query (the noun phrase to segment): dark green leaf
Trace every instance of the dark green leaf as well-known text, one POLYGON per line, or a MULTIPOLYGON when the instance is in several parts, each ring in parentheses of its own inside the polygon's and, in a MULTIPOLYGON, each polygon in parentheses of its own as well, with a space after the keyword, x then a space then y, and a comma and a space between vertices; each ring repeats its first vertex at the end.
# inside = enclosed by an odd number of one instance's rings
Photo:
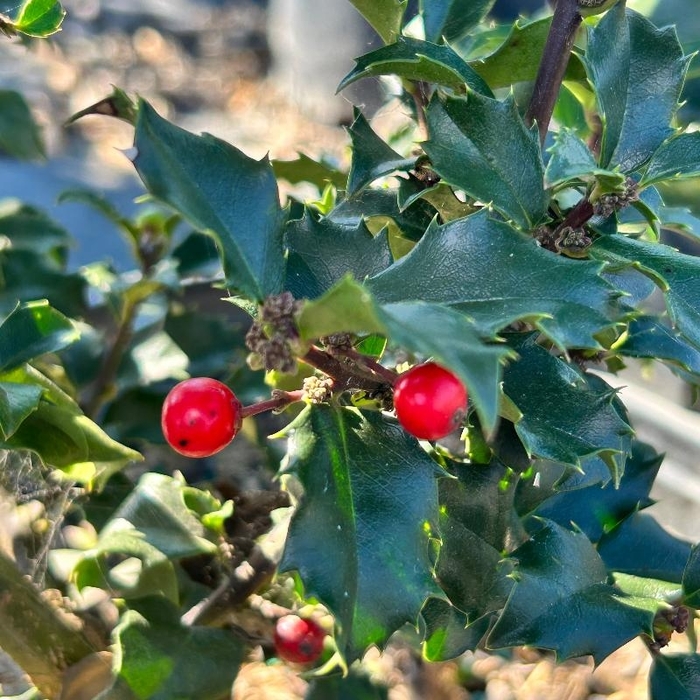
POLYGON ((285 215, 281 208, 274 174, 268 160, 255 161, 234 147, 210 135, 196 136, 164 120, 145 102, 141 102, 136 128, 134 164, 149 191, 155 196, 174 207, 200 229, 215 234, 220 245, 228 285, 255 300, 260 300, 281 290, 283 284, 284 260, 282 239, 285 215))
POLYGON ((395 151, 381 138, 376 134, 360 111, 356 108, 354 121, 348 129, 352 145, 352 161, 347 183, 347 194, 351 197, 380 177, 387 175, 398 170, 408 171, 414 166, 416 158, 405 158, 395 151))
POLYGON ((280 569, 284 571, 294 569, 298 571, 308 594, 321 600, 335 615, 338 626, 336 641, 340 652, 350 660, 358 658, 370 644, 383 645, 391 634, 406 622, 416 624, 421 607, 428 596, 440 594, 432 578, 429 541, 430 533, 437 520, 437 500, 436 465, 415 440, 377 413, 362 414, 354 409, 314 406, 306 410, 292 425, 290 432, 290 468, 298 474, 304 488, 304 495, 292 519, 280 569))
POLYGON ((700 219, 693 214, 689 209, 682 207, 671 207, 661 206, 657 212, 663 229, 670 230, 683 235, 694 241, 700 240, 700 219))
POLYGON ((653 155, 650 162, 640 183, 640 188, 666 180, 700 176, 700 132, 695 132, 679 134, 663 143, 653 155))
POLYGON ((67 252, 73 241, 69 233, 55 222, 43 212, 29 205, 13 200, 5 200, 0 206, 0 234, 10 239, 13 251, 31 252, 39 254, 47 267, 53 263, 53 267, 60 270, 64 268, 67 252))
POLYGON ((407 5, 407 0, 349 0, 376 31, 386 44, 396 40, 400 34, 403 16, 407 5))
POLYGON ((581 373, 571 365, 555 357, 536 343, 536 336, 532 334, 525 337, 513 337, 510 343, 520 356, 518 361, 510 363, 504 373, 504 391, 524 415, 515 427, 525 447, 531 455, 577 466, 582 458, 600 454, 609 465, 616 481, 622 473, 627 455, 630 449, 632 429, 620 415, 613 403, 616 392, 601 380, 581 373))
MULTIPOLYGON (((523 20, 516 21, 506 39, 494 52, 469 62, 475 71, 487 82, 492 89, 508 87, 518 82, 535 80, 537 72, 551 24, 551 16, 522 24, 523 20)), ((566 80, 585 80, 585 73, 579 59, 572 53, 565 76, 566 80)))
POLYGON ((623 644, 642 633, 651 631, 654 612, 636 607, 613 587, 606 584, 607 574, 605 566, 588 539, 583 534, 572 532, 545 520, 540 530, 512 554, 518 563, 514 575, 516 583, 505 608, 488 638, 488 645, 493 648, 526 645, 554 650, 559 660, 591 654, 598 663, 623 644))
POLYGON ((700 654, 656 654, 650 672, 650 700, 694 700, 700 696, 700 654))
POLYGON ((272 160, 272 166, 275 176, 279 179, 283 179, 294 185, 303 182, 309 182, 321 190, 329 183, 340 189, 345 187, 348 178, 332 165, 314 160, 305 154, 299 154, 298 158, 290 161, 272 160))
POLYGON ((19 10, 13 22, 15 30, 26 35, 36 37, 45 37, 53 34, 59 30, 66 13, 60 3, 55 0, 25 0, 19 10))
POLYGON ((356 60, 356 66, 340 83, 339 90, 362 78, 383 75, 397 75, 402 78, 445 86, 457 90, 462 90, 467 86, 474 91, 492 96, 491 90, 481 77, 450 47, 407 37, 400 37, 396 42, 366 54, 356 60))
POLYGON ((607 317, 612 289, 599 275, 601 264, 558 256, 537 246, 534 241, 521 235, 509 225, 491 218, 487 210, 468 217, 430 228, 411 252, 379 275, 368 280, 368 287, 379 303, 387 303, 420 300, 457 306, 475 322, 475 329, 488 338, 518 319, 528 318, 559 345, 577 347, 599 347, 593 336, 612 322, 607 317))
POLYGON ((661 457, 649 445, 634 442, 631 456, 627 461, 619 486, 610 481, 601 488, 600 484, 584 488, 560 492, 547 499, 534 511, 535 515, 552 520, 565 527, 580 529, 593 542, 597 542, 605 533, 610 531, 631 514, 652 504, 649 493, 662 461, 661 457))
POLYGON ((25 160, 41 159, 45 158, 45 150, 40 130, 23 96, 18 92, 11 90, 0 90, 0 151, 12 157, 25 160))
POLYGON ((373 682, 370 677, 352 667, 347 676, 318 676, 312 680, 303 700, 388 700, 388 689, 373 682))
POLYGON ((589 40, 585 60, 591 81, 595 88, 604 128, 601 148, 600 165, 610 168, 617 165, 625 174, 634 171, 649 159, 672 132, 670 123, 676 111, 687 66, 687 60, 673 28, 657 29, 648 19, 618 3, 597 25, 589 30, 589 40))
MULTIPOLYGON (((201 700, 218 700, 229 693, 244 655, 244 649, 239 637, 230 630, 201 627, 187 627, 180 624, 176 608, 173 606, 155 619, 150 619, 134 610, 127 611, 114 631, 113 638, 118 662, 115 669, 119 679, 124 680, 137 697, 152 700, 172 700, 190 698, 201 700)), ((159 605, 165 609, 168 601, 161 601, 159 605)))
POLYGON ((684 599, 685 604, 697 609, 700 605, 700 545, 695 544, 692 548, 682 579, 684 599))
POLYGON ((287 278, 285 287, 298 298, 315 298, 321 296, 349 273, 356 279, 361 281, 386 269, 393 261, 385 231, 373 237, 362 221, 354 226, 340 225, 327 218, 317 221, 307 209, 303 219, 291 221, 288 225, 286 237, 289 250, 287 265, 287 278))
POLYGON ((602 537, 598 545, 598 550, 608 569, 612 571, 626 573, 646 578, 652 578, 672 582, 681 582, 691 551, 691 545, 667 532, 652 516, 642 513, 637 513, 625 520, 611 532, 602 537))
POLYGON ((490 616, 485 616, 468 626, 466 615, 444 600, 435 598, 429 598, 422 611, 422 616, 426 626, 426 636, 423 647, 423 653, 429 661, 437 662, 444 661, 458 657, 466 651, 474 651, 483 639, 488 629, 490 621, 490 616))
POLYGON ((697 347, 700 347, 700 261, 697 257, 683 254, 666 245, 641 241, 618 235, 600 237, 590 249, 591 256, 608 261, 615 266, 633 266, 651 278, 664 291, 667 306, 673 325, 697 347))
POLYGON ((484 18, 494 4, 494 0, 421 0, 421 7, 426 36, 433 42, 438 42, 443 39, 448 42, 456 40, 464 36, 484 18))
POLYGON ((61 350, 79 338, 79 332, 73 323, 62 314, 51 307, 47 301, 35 301, 19 305, 0 325, 0 372, 5 372, 42 355, 61 350))
POLYGON ((493 205, 498 211, 524 229, 530 229, 542 220, 547 211, 548 199, 543 186, 544 170, 537 133, 526 128, 518 112, 514 99, 510 97, 503 102, 471 92, 466 98, 433 99, 427 110, 429 138, 423 145, 431 161, 431 167, 447 182, 463 190, 472 197, 493 205))
POLYGON ((442 544, 436 570, 437 579, 453 605, 466 614, 468 622, 473 622, 487 613, 502 609, 513 583, 508 576, 512 569, 509 562, 503 562, 501 554, 513 540, 514 524, 517 519, 513 507, 514 483, 507 487, 501 485, 507 470, 501 465, 455 465, 452 469, 457 479, 441 479, 439 489, 440 513, 439 528, 442 544))
POLYGON ((41 387, 33 385, 0 381, 0 434, 3 440, 9 438, 26 418, 31 413, 37 408, 43 392, 41 387))

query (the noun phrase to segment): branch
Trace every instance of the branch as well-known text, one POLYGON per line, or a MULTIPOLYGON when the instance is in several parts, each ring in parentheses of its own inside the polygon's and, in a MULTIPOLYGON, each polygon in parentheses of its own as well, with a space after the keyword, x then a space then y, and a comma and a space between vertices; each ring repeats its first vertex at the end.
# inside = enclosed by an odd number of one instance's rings
POLYGON ((576 33, 582 21, 578 8, 577 0, 558 0, 543 53, 529 107, 525 117, 526 124, 531 125, 537 122, 541 143, 544 143, 561 84, 568 64, 576 33))

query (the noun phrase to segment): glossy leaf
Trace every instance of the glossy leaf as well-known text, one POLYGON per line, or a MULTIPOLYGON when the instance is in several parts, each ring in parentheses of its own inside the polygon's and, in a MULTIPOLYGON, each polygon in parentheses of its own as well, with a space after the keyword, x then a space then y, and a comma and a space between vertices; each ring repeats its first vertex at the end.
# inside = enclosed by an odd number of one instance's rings
POLYGON ((545 217, 548 202, 543 186, 544 171, 538 138, 535 132, 527 129, 518 113, 514 100, 510 97, 504 102, 472 93, 466 98, 433 99, 427 110, 429 138, 423 145, 431 161, 431 167, 448 183, 465 191, 468 195, 487 203, 492 203, 495 209, 524 229, 532 228, 545 217))
POLYGON ((408 0, 349 0, 376 31, 385 43, 391 43, 397 39, 401 31, 402 21, 408 0))
POLYGON ((4 200, 0 205, 0 234, 8 237, 11 241, 13 250, 18 251, 40 253, 44 259, 48 258, 48 262, 53 262, 56 268, 63 269, 68 250, 74 244, 71 235, 42 211, 25 203, 15 200, 4 200))
POLYGON ((494 0, 421 0, 421 9, 427 38, 432 41, 438 42, 442 39, 449 42, 461 38, 474 27, 484 18, 494 4, 494 0))
POLYGON ((700 546, 697 544, 692 547, 690 556, 687 563, 683 574, 682 581, 684 598, 683 599, 685 604, 696 608, 700 607, 700 546))
POLYGON ((514 575, 516 582, 505 608, 488 637, 488 645, 493 648, 527 645, 554 650, 560 660, 590 654, 598 664, 616 649, 641 633, 650 633, 654 612, 627 603, 625 597, 606 582, 607 572, 604 564, 585 535, 567 530, 544 520, 541 528, 511 555, 518 561, 514 575))
POLYGON ((66 13, 61 4, 55 0, 24 0, 13 21, 13 28, 17 31, 28 36, 37 37, 46 37, 59 31, 66 13))
POLYGON ((136 697, 154 700, 167 700, 196 697, 200 700, 218 700, 229 692, 244 656, 244 649, 239 637, 231 630, 202 627, 186 627, 180 623, 177 608, 157 599, 148 599, 149 611, 128 610, 112 634, 117 660, 115 669, 118 679, 126 683, 136 697))
POLYGON ((612 169, 616 165, 626 174, 634 171, 646 162, 672 133, 670 124, 677 108, 687 64, 682 48, 672 28, 657 29, 648 19, 618 3, 590 30, 585 62, 594 87, 603 123, 603 133, 600 160, 601 166, 612 169))
POLYGON ((594 455, 601 455, 609 465, 616 481, 622 473, 631 444, 632 429, 617 411, 613 403, 616 392, 599 379, 585 375, 567 363, 555 357, 537 343, 534 333, 523 337, 513 337, 509 343, 518 352, 519 360, 510 364, 504 372, 504 391, 524 415, 515 428, 529 454, 567 464, 578 465, 581 459, 594 455))
POLYGON ((361 281, 386 269, 393 261, 385 230, 374 237, 361 221, 355 226, 340 225, 326 218, 317 221, 307 209, 302 219, 291 221, 287 227, 286 237, 288 249, 287 276, 285 287, 298 298, 318 298, 349 273, 356 279, 361 281))
POLYGON ((196 136, 166 121, 147 102, 141 102, 136 128, 134 165, 149 191, 156 197, 172 206, 201 230, 214 233, 220 245, 227 285, 255 300, 263 300, 266 296, 280 291, 283 285, 284 261, 282 238, 285 215, 279 204, 277 186, 269 160, 253 160, 234 147, 210 135, 196 136))
POLYGON ((12 90, 0 90, 0 151, 12 157, 24 160, 44 159, 45 155, 45 150, 41 132, 31 113, 27 103, 21 94, 12 90))
POLYGON ((637 513, 627 519, 600 540, 598 550, 609 570, 626 573, 642 577, 680 583, 691 552, 690 544, 669 533, 650 515, 643 513, 637 513))
POLYGON ((640 188, 663 181, 671 179, 676 180, 700 175, 700 132, 689 132, 675 136, 662 144, 653 155, 640 182, 640 188))
POLYGON ((474 651, 483 639, 488 629, 490 621, 490 616, 486 616, 468 625, 466 615, 446 601, 436 598, 430 598, 422 610, 422 615, 426 628, 426 635, 423 647, 423 653, 427 660, 435 662, 445 661, 458 657, 466 651, 474 651))
POLYGON ((415 624, 424 601, 430 595, 440 595, 432 577, 428 535, 437 521, 437 500, 436 465, 420 447, 417 441, 376 413, 362 414, 354 409, 314 406, 307 409, 290 427, 289 469, 298 474, 305 492, 292 519, 280 570, 298 570, 308 595, 316 597, 329 607, 337 622, 336 642, 341 653, 349 660, 355 660, 371 644, 383 645, 391 634, 406 622, 415 624))
POLYGON ((656 654, 650 672, 650 700, 692 700, 700 696, 700 654, 656 654))
POLYGON ((22 422, 38 407, 43 391, 39 386, 28 384, 2 381, 0 374, 0 434, 3 440, 8 439, 19 427, 22 422))
POLYGON ((462 90, 467 86, 473 90, 488 95, 492 95, 491 90, 481 77, 450 47, 407 37, 401 37, 394 43, 371 52, 356 59, 356 66, 340 83, 339 90, 362 78, 383 75, 396 75, 402 78, 445 86, 457 90, 462 90))
POLYGON ((431 227, 413 250, 382 273, 368 280, 368 286, 378 303, 389 303, 417 300, 446 304, 457 307, 474 320, 475 330, 488 338, 518 319, 527 318, 560 346, 597 347, 599 343, 592 336, 612 322, 607 318, 612 289, 600 276, 601 263, 569 259, 544 250, 506 224, 490 217, 489 211, 483 211, 444 225, 431 227))
POLYGON ((405 158, 395 151, 380 137, 374 132, 366 119, 357 108, 354 120, 349 129, 352 147, 352 160, 347 185, 347 195, 352 196, 382 176, 388 175, 398 170, 409 170, 414 166, 416 158, 405 158))
POLYGON ((606 260, 616 266, 633 266, 648 276, 664 291, 667 308, 674 327, 697 347, 700 347, 700 261, 697 257, 680 253, 667 245, 645 242, 618 235, 600 237, 590 250, 592 256, 606 260))
POLYGON ((79 338, 79 332, 73 323, 62 314, 51 307, 47 301, 36 301, 19 305, 0 325, 0 372, 5 372, 47 353, 58 351, 66 347, 79 338))

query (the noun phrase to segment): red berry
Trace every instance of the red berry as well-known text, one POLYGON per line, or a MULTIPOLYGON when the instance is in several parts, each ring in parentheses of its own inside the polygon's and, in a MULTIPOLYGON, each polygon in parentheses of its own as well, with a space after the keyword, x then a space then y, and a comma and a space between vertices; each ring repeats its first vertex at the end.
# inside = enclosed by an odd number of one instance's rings
POLYGON ((241 404, 233 392, 224 384, 214 379, 203 377, 185 380, 179 383, 169 392, 162 407, 161 426, 166 440, 174 450, 188 457, 205 457, 215 454, 229 444, 238 431, 242 422, 241 413, 241 404))
POLYGON ((466 413, 467 407, 467 391, 460 379, 449 370, 433 362, 429 362, 416 366, 400 375, 394 386, 394 405, 397 418, 406 431, 421 439, 436 440, 446 436, 460 425, 466 413))
POLYGON ((296 615, 290 614, 277 619, 274 635, 274 642, 277 656, 284 660, 295 663, 309 663, 315 661, 321 654, 326 633, 314 620, 301 618, 296 615))

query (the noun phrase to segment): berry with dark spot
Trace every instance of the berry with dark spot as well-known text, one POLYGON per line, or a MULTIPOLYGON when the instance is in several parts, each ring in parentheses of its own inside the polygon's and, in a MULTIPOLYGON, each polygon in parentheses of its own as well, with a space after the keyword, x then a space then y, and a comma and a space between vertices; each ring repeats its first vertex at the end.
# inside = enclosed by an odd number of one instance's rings
POLYGON ((302 618, 296 615, 290 614, 278 619, 275 627, 274 638, 275 649, 278 657, 286 661, 304 664, 311 663, 319 658, 323 649, 326 633, 314 620, 302 618))

